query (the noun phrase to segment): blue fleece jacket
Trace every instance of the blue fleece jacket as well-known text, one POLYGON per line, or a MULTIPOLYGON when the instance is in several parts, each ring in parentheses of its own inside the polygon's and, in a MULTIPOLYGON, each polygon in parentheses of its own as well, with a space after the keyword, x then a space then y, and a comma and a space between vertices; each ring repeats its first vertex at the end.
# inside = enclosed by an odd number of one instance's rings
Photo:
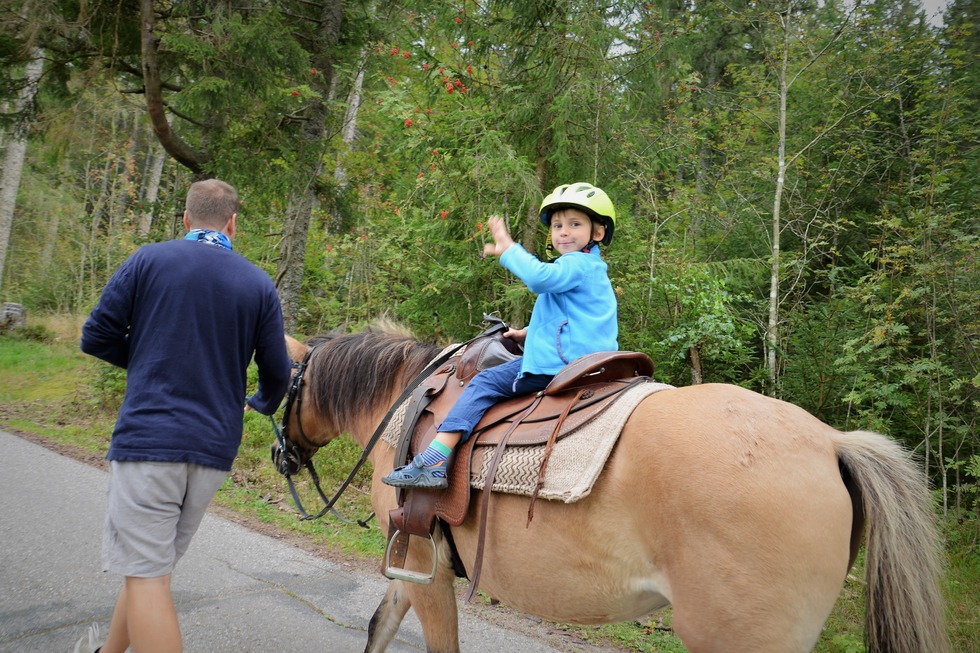
POLYGON ((145 245, 122 264, 109 281, 83 328, 81 343, 82 351, 127 370, 127 385, 107 456, 108 460, 186 462, 229 471, 241 441, 243 409, 246 400, 247 368, 253 355, 258 367, 258 390, 247 402, 260 413, 274 414, 288 387, 291 369, 285 346, 282 315, 275 287, 268 275, 237 253, 210 244, 181 240, 145 245))
POLYGON ((607 264, 601 259, 598 246, 593 246, 589 252, 569 252, 550 263, 542 262, 516 242, 499 256, 500 263, 523 281, 531 291, 538 294, 527 329, 521 376, 528 373, 554 375, 564 366, 585 354, 618 349, 617 300, 607 273, 607 264))

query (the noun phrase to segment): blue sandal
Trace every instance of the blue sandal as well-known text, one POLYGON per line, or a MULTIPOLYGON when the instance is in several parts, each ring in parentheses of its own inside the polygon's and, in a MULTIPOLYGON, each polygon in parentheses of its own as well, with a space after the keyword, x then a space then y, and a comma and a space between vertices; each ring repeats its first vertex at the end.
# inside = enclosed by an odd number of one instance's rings
POLYGON ((408 488, 442 489, 448 486, 445 462, 437 466, 428 467, 423 465, 417 456, 410 464, 394 469, 391 473, 383 478, 382 482, 393 487, 408 488))

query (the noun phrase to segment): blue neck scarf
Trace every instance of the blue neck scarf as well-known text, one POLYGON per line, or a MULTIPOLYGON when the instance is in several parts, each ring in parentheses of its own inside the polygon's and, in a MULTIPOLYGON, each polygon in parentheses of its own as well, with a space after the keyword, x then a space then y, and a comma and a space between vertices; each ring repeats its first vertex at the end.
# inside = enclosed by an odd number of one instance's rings
POLYGON ((184 240, 201 242, 222 247, 228 250, 232 250, 232 243, 228 236, 221 232, 207 229, 192 229, 185 235, 184 240))

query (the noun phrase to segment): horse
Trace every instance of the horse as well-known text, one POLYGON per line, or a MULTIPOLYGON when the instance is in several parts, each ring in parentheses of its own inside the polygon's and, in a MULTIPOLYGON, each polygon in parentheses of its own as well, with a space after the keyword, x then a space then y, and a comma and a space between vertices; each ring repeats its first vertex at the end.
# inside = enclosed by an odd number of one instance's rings
MULTIPOLYGON (((941 653, 949 649, 941 588, 941 546, 925 477, 906 449, 883 435, 864 431, 839 432, 797 406, 730 384, 702 384, 659 391, 642 400, 632 412, 591 494, 576 502, 537 501, 534 520, 526 524, 528 497, 491 493, 479 590, 521 611, 555 622, 592 625, 637 619, 671 604, 673 631, 691 653, 787 653, 812 651, 865 538, 866 602, 865 635, 868 653, 941 653)), ((358 332, 320 336, 303 343, 286 336, 291 359, 307 362, 294 409, 283 419, 283 437, 307 461, 326 443, 346 432, 364 449, 396 398, 443 348, 419 340, 399 324, 378 322, 358 332)), ((409 609, 415 609, 429 653, 459 653, 457 606, 449 535, 466 569, 472 569, 478 544, 481 492, 475 490, 465 519, 459 527, 439 523, 431 539, 410 537, 406 568, 435 569, 429 585, 393 578, 369 625, 365 653, 384 652, 409 609)), ((374 467, 370 501, 378 516, 397 508, 396 491, 380 481, 394 466, 394 448, 380 440, 367 457, 374 467)))

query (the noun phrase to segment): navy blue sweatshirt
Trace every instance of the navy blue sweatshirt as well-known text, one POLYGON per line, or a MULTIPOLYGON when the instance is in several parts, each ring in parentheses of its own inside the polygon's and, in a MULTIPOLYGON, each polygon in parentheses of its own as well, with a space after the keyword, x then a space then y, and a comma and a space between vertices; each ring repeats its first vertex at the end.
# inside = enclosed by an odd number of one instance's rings
POLYGON ((267 274, 238 254, 216 245, 183 240, 141 246, 113 275, 84 326, 81 341, 82 351, 127 370, 127 387, 107 456, 108 460, 186 462, 229 471, 241 441, 243 409, 246 400, 247 368, 253 356, 259 371, 257 392, 247 400, 251 407, 264 414, 275 413, 289 385, 290 363, 285 347, 282 314, 274 284, 267 274))

